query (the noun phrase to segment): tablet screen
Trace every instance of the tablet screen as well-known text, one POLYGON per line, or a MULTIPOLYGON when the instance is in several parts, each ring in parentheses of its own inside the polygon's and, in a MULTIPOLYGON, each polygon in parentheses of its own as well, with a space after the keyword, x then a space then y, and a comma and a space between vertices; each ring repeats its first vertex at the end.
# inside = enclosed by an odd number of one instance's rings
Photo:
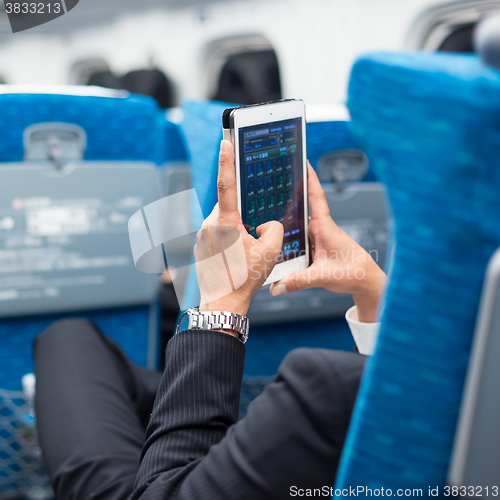
POLYGON ((286 120, 240 128, 239 133, 241 176, 241 202, 243 222, 251 234, 256 238, 256 228, 260 225, 272 220, 277 220, 284 225, 284 238, 280 261, 286 261, 305 254, 304 208, 302 130, 302 117, 286 120))

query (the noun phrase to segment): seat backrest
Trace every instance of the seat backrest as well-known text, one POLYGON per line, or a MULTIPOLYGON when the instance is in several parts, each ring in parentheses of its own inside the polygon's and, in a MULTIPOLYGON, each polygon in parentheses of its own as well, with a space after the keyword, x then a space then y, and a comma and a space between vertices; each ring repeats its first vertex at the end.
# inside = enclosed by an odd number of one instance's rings
MULTIPOLYGON (((191 187, 191 180, 189 164, 184 135, 179 125, 171 121, 165 116, 163 121, 164 135, 166 139, 165 149, 166 155, 164 162, 159 169, 164 196, 170 196, 174 194, 188 191, 191 187)), ((178 198, 185 204, 176 211, 176 216, 179 225, 185 227, 185 234, 192 234, 192 238, 185 237, 169 243, 169 251, 168 266, 178 268, 191 263, 194 237, 189 206, 189 196, 178 198)), ((176 277, 176 290, 183 294, 184 284, 178 283, 185 278, 176 277)), ((170 112, 182 116, 182 111, 177 108, 170 112)))
POLYGON ((336 488, 363 485, 372 488, 422 488, 426 493, 429 485, 440 487, 445 485, 483 279, 488 261, 500 242, 500 133, 497 125, 500 108, 500 73, 486 67, 474 56, 423 53, 381 54, 363 56, 354 66, 349 87, 349 107, 352 118, 352 129, 364 147, 377 176, 386 186, 395 221, 396 251, 385 300, 379 339, 374 356, 370 359, 359 393, 336 481, 336 488))
POLYGON ((162 118, 163 133, 165 138, 165 157, 164 162, 167 166, 171 164, 184 164, 188 162, 185 140, 180 126, 169 119, 169 115, 177 113, 182 115, 182 111, 180 111, 178 107, 168 113, 168 110, 162 118))
POLYGON ((53 321, 66 316, 85 316, 93 319, 104 332, 114 338, 136 362, 144 366, 156 366, 157 301, 157 278, 136 271, 131 255, 127 223, 131 213, 162 197, 155 163, 164 157, 158 108, 152 99, 83 88, 35 89, 41 93, 30 94, 34 89, 10 88, 0 92, 0 103, 5 113, 0 127, 3 132, 0 144, 0 311, 0 388, 20 389, 22 375, 32 370, 32 340, 53 321), (42 160, 45 148, 49 158, 52 150, 70 154, 72 159, 42 160), (86 140, 72 141, 81 131, 86 140), (117 162, 84 160, 109 160, 116 157, 117 162), (73 160, 83 154, 83 160, 73 160))
POLYGON ((3 118, 0 123, 0 137, 4 138, 0 143, 0 162, 11 162, 22 161, 24 156, 24 147, 23 138, 25 130, 31 125, 43 123, 69 123, 80 127, 86 132, 87 142, 84 159, 91 161, 150 161, 156 164, 161 164, 166 156, 164 130, 160 125, 163 116, 154 100, 149 97, 132 95, 125 91, 118 91, 96 87, 62 86, 30 86, 2 85, 0 89, 0 102, 3 118))
POLYGON ((95 315, 103 331, 117 340, 138 364, 155 366, 154 338, 156 324, 151 315, 151 307, 157 299, 157 277, 136 271, 132 258, 128 234, 128 219, 137 210, 161 197, 156 169, 153 164, 118 162, 76 162, 56 173, 52 165, 14 163, 0 165, 0 195, 2 215, 0 219, 0 338, 0 387, 13 389, 19 386, 22 375, 31 369, 31 340, 55 319, 68 315, 95 315))

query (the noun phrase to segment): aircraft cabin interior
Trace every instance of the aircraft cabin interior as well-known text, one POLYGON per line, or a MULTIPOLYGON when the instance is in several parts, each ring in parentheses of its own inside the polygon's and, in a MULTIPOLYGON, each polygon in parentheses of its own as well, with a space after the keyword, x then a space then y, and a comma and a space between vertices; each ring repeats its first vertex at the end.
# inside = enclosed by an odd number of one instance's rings
POLYGON ((500 92, 500 0, 45 0, 36 3, 5 0, 0 9, 0 500, 268 498, 321 497, 498 497, 500 484, 500 92), (223 248, 218 248, 216 226, 231 226, 223 248), (275 235, 279 241, 270 262, 264 257, 275 235), (136 425, 138 438, 124 437, 126 426, 136 425), (128 446, 138 448, 126 460, 128 446))

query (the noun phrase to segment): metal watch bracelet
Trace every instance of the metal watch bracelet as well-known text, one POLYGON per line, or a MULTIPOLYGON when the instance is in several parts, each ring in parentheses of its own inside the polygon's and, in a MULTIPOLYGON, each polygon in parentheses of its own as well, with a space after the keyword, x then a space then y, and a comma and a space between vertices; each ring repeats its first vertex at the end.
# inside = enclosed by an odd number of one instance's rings
POLYGON ((222 311, 200 311, 196 308, 192 308, 187 310, 181 317, 177 326, 176 333, 178 333, 180 324, 184 316, 187 315, 189 319, 187 329, 202 330, 216 330, 220 329, 233 331, 239 334, 240 341, 244 343, 248 340, 249 324, 248 318, 234 313, 222 311))

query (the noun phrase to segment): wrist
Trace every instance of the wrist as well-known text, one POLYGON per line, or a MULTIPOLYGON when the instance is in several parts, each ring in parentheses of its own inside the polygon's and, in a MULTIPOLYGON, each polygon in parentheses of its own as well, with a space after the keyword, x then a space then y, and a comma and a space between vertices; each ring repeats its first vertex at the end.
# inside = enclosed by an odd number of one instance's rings
POLYGON ((200 312, 207 311, 211 312, 214 311, 223 311, 228 312, 242 316, 246 316, 247 314, 250 303, 242 300, 237 300, 226 297, 207 303, 202 303, 199 308, 200 312))
POLYGON ((367 295, 359 295, 353 294, 352 297, 356 306, 358 317, 359 322, 366 323, 372 323, 376 322, 377 311, 379 302, 378 297, 367 295))
POLYGON ((352 297, 356 306, 358 315, 358 321, 365 323, 372 323, 377 321, 377 312, 384 289, 386 276, 384 272, 377 266, 376 268, 368 280, 365 279, 362 287, 356 292, 352 294, 352 297))

